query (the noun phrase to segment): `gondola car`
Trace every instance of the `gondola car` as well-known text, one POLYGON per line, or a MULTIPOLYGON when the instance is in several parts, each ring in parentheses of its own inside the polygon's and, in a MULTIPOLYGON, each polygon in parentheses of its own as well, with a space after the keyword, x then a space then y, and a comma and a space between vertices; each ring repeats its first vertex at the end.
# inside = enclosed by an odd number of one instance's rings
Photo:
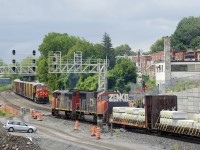
POLYGON ((13 91, 17 94, 27 98, 37 103, 48 103, 49 101, 49 91, 47 86, 46 86, 42 83, 34 82, 30 82, 22 81, 18 79, 15 79, 13 83, 13 91))

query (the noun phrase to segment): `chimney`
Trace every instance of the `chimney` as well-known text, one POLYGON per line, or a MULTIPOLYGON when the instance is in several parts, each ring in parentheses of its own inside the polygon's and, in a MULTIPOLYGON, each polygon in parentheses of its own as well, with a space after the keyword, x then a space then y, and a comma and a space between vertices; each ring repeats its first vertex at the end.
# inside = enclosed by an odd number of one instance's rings
POLYGON ((165 64, 165 84, 168 83, 170 83, 171 77, 171 62, 170 57, 171 59, 170 52, 170 37, 166 36, 168 37, 164 37, 164 56, 165 62, 164 60, 165 64))

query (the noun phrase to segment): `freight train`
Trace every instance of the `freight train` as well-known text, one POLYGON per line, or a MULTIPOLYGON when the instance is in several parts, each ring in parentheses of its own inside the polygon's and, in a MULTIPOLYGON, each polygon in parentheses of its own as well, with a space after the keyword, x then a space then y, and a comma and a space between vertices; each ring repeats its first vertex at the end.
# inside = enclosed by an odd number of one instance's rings
POLYGON ((27 98, 37 103, 48 103, 49 101, 49 91, 47 86, 46 86, 42 83, 34 82, 30 82, 22 81, 18 79, 15 79, 13 82, 13 91, 17 94, 27 98))
POLYGON ((108 122, 111 114, 112 114, 112 109, 113 107, 122 106, 127 106, 128 108, 128 99, 127 95, 123 95, 118 92, 102 92, 100 93, 92 91, 69 90, 68 90, 57 90, 53 92, 52 103, 52 115, 55 116, 64 116, 67 118, 83 120, 93 122, 97 122, 97 120, 101 120, 103 122, 108 122))
POLYGON ((181 135, 185 135, 193 137, 200 137, 200 114, 194 115, 196 120, 188 120, 187 116, 185 112, 177 111, 177 96, 173 95, 145 95, 143 108, 139 108, 129 107, 129 102, 127 96, 121 94, 117 92, 101 92, 101 93, 85 91, 73 90, 57 90, 53 92, 52 107, 52 116, 65 116, 66 118, 82 120, 98 123, 98 120, 102 120, 102 123, 106 123, 114 125, 121 125, 122 127, 137 128, 147 131, 147 132, 170 133, 181 135))
POLYGON ((180 136, 181 135, 186 135, 189 139, 189 137, 196 138, 199 140, 200 134, 200 114, 194 114, 193 118, 188 118, 188 114, 187 112, 179 111, 177 109, 177 96, 173 95, 146 95, 144 99, 145 103, 144 108, 119 107, 114 107, 113 110, 112 123, 118 125, 119 125, 130 127, 143 129, 149 132, 153 131, 154 132, 176 134, 180 136))

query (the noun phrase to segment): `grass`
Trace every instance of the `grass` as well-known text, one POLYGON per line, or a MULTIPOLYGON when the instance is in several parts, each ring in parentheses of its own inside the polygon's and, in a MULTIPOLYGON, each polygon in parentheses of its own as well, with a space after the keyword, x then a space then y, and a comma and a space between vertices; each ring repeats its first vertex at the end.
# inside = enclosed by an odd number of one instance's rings
POLYGON ((7 113, 0 110, 0 116, 6 116, 7 114, 7 113))
POLYGON ((9 85, 0 86, 0 92, 3 91, 7 90, 11 90, 12 89, 12 85, 11 84, 7 84, 9 85))

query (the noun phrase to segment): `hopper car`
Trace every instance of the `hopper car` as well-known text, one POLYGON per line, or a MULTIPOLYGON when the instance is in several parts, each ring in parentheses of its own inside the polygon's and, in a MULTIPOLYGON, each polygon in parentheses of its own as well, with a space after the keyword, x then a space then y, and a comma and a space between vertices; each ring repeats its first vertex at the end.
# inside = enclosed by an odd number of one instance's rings
POLYGON ((46 86, 42 83, 34 82, 30 82, 22 81, 18 79, 15 79, 13 82, 13 89, 14 93, 18 94, 19 95, 29 99, 37 103, 48 103, 49 101, 49 91, 47 86, 46 86))

